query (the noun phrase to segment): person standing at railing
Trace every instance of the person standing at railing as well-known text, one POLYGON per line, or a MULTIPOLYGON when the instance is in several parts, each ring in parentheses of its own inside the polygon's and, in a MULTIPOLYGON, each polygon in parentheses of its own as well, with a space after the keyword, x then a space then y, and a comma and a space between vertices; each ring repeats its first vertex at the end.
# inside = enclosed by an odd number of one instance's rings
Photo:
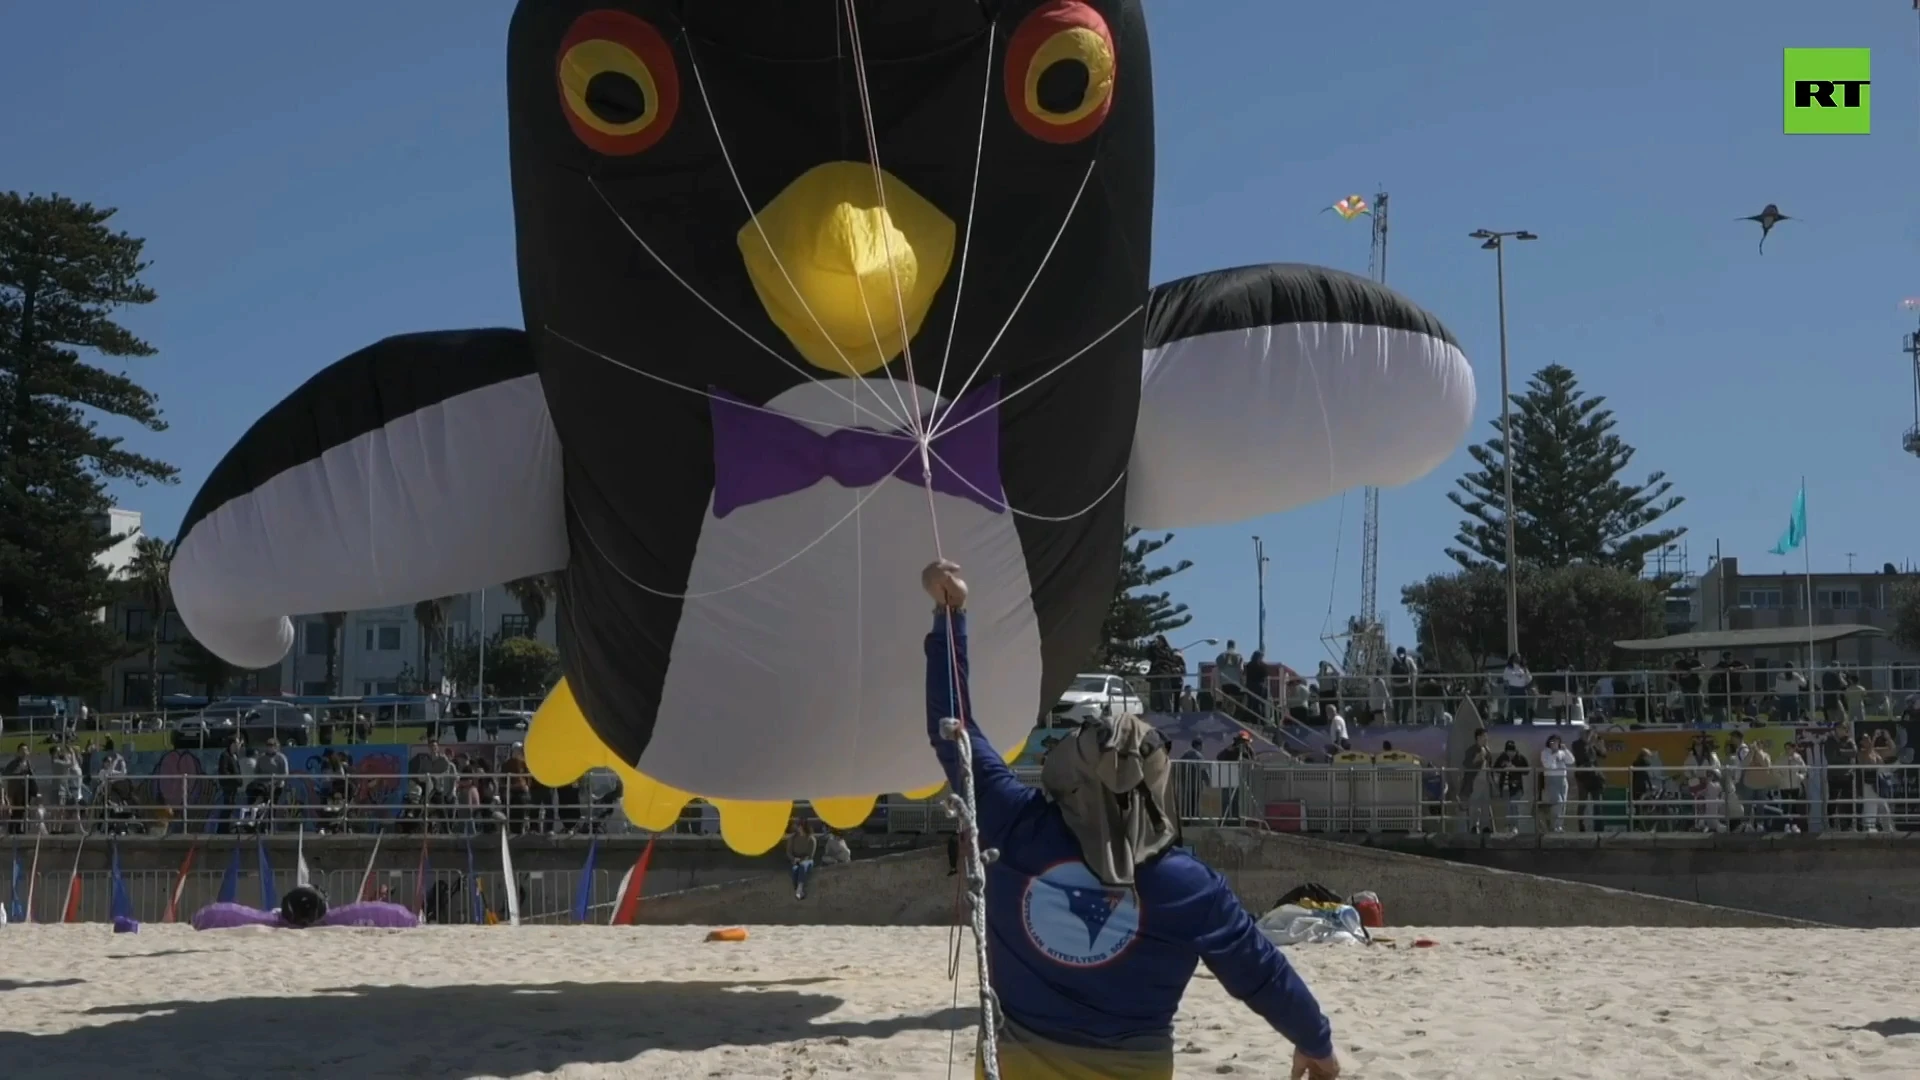
POLYGON ((1866 707, 1867 691, 1855 674, 1850 671, 1844 675, 1844 682, 1841 696, 1844 706, 1845 719, 1858 727, 1866 722, 1866 707))
POLYGON ((1598 832, 1596 817, 1604 795, 1605 783, 1600 767, 1605 752, 1603 738, 1597 728, 1587 728, 1575 737, 1569 751, 1572 755, 1574 770, 1572 778, 1574 797, 1577 802, 1576 817, 1577 830, 1584 833, 1598 832))
POLYGON ((1420 672, 1416 659, 1403 646, 1399 646, 1389 663, 1392 720, 1396 725, 1406 725, 1411 722, 1416 700, 1415 693, 1420 672))
POLYGON ((1284 700, 1286 718, 1302 724, 1309 722, 1312 716, 1310 705, 1312 694, 1305 681, 1296 675, 1289 675, 1285 681, 1284 700))
POLYGON ((1244 670, 1243 703, 1252 713, 1257 723, 1268 723, 1272 716, 1271 703, 1266 699, 1270 692, 1271 668, 1262 651, 1256 650, 1248 661, 1244 670))
POLYGON ((40 794, 38 781, 33 770, 28 743, 20 741, 12 758, 0 767, 0 801, 5 803, 6 832, 11 835, 20 835, 27 831, 28 811, 40 794))
POLYGON ((266 742, 264 751, 257 760, 256 772, 266 784, 268 814, 267 831, 276 831, 279 811, 288 793, 288 779, 290 775, 290 762, 281 749, 277 738, 269 738, 266 742))
POLYGON ((1793 742, 1788 745, 1784 756, 1777 770, 1782 786, 1780 794, 1784 831, 1792 833, 1803 832, 1809 827, 1807 793, 1809 770, 1807 757, 1812 751, 1811 743, 1793 742))
POLYGON ((1245 662, 1233 639, 1227 639, 1224 650, 1215 658, 1215 678, 1218 691, 1226 699, 1221 705, 1222 710, 1232 719, 1244 721, 1243 712, 1248 706, 1245 662))
POLYGON ((1494 760, 1494 772, 1490 778, 1493 787, 1492 796, 1498 802, 1510 821, 1516 816, 1516 806, 1520 807, 1520 813, 1524 813, 1524 803, 1530 766, 1530 762, 1514 740, 1506 740, 1503 750, 1494 760))
POLYGON ((1894 831, 1894 824, 1887 796, 1892 777, 1887 769, 1878 742, 1863 735, 1860 741, 1858 754, 1857 783, 1860 795, 1859 831, 1873 833, 1894 831))
POLYGON ((1497 787, 1498 778, 1494 771, 1496 760, 1488 741, 1485 727, 1476 727, 1462 764, 1460 783, 1460 800, 1464 813, 1464 825, 1469 833, 1478 834, 1484 831, 1502 835, 1508 830, 1497 787), (1483 815, 1487 822, 1483 831, 1483 815))
POLYGON ((1695 829, 1699 831, 1717 831, 1723 829, 1722 816, 1724 809, 1721 763, 1710 735, 1704 732, 1696 736, 1683 767, 1683 774, 1694 802, 1695 829))
POLYGON ((1776 711, 1776 723, 1791 724, 1799 722, 1801 715, 1801 701, 1807 689, 1807 681, 1792 666, 1781 668, 1773 683, 1776 711))
POLYGON ((1725 819, 1730 830, 1744 831, 1748 814, 1747 804, 1752 801, 1753 793, 1750 786, 1749 767, 1752 763, 1752 747, 1746 741, 1741 731, 1737 728, 1728 732, 1722 764, 1722 790, 1725 819))
POLYGON ((1569 790, 1569 771, 1574 763, 1573 754, 1563 745, 1560 735, 1549 735, 1540 757, 1543 786, 1541 802, 1546 809, 1549 831, 1556 833, 1564 832, 1564 823, 1569 790))
POLYGON ((1223 796, 1221 819, 1241 822, 1251 816, 1247 769, 1254 759, 1250 733, 1243 729, 1236 732, 1228 744, 1216 757, 1220 763, 1218 780, 1223 796))
POLYGON ((1531 724, 1531 702, 1533 678, 1519 652, 1509 656, 1501 677, 1505 693, 1507 722, 1512 723, 1531 724))
POLYGON ((1340 1075, 1330 1025, 1315 998, 1279 950, 1263 936, 1226 881, 1179 846, 1179 825, 1168 806, 1169 751, 1166 739, 1138 716, 1118 715, 1110 723, 1085 725, 1047 754, 1038 791, 1014 775, 974 721, 967 685, 966 588, 954 563, 927 566, 921 583, 937 604, 925 642, 928 737, 953 789, 965 788, 967 764, 957 739, 968 739, 980 846, 999 854, 984 870, 990 979, 1005 1022, 992 1032, 1004 1080, 1172 1080, 1175 1074, 1174 1017, 1199 962, 1205 962, 1225 990, 1244 1002, 1296 1046, 1291 1077, 1330 1080, 1340 1075))
POLYGON ((528 832, 532 808, 530 804, 532 796, 531 779, 529 767, 525 759, 523 742, 515 741, 501 767, 504 782, 503 795, 506 803, 508 828, 515 836, 528 832))

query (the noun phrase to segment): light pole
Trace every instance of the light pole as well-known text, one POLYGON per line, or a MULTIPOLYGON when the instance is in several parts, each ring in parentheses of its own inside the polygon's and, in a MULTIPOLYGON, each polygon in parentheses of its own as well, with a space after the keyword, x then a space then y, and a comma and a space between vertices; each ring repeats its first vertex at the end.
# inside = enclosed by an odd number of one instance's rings
POLYGON ((1269 560, 1265 553, 1262 537, 1254 536, 1253 541, 1256 566, 1257 592, 1257 650, 1263 654, 1266 650, 1265 632, 1266 628, 1266 610, 1264 596, 1265 568, 1269 560))
POLYGON ((1495 252, 1499 331, 1502 444, 1503 448, 1507 648, 1510 656, 1519 652, 1517 608, 1517 575, 1513 486, 1513 453, 1510 423, 1509 369, 1504 291, 1504 242, 1508 239, 1527 241, 1538 239, 1537 235, 1525 230, 1501 231, 1478 229, 1468 235, 1483 242, 1480 247, 1495 252))
POLYGON ((1210 646, 1218 644, 1219 639, 1212 637, 1207 637, 1194 640, 1179 649, 1182 653, 1191 648, 1200 645, 1205 645, 1210 646))

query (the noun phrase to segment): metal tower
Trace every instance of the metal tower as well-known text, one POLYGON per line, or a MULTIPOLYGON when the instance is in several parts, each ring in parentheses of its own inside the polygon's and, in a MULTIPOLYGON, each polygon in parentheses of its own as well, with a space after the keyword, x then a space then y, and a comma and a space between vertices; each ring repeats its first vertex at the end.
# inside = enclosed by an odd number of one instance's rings
MULTIPOLYGON (((1903 437, 1902 445, 1906 452, 1920 457, 1920 329, 1903 337, 1903 352, 1909 355, 1913 387, 1914 422, 1903 437)), ((1920 310, 1920 301, 1910 300, 1904 304, 1911 310, 1920 310)), ((1920 0, 1916 0, 1916 7, 1920 7, 1920 0)))
MULTIPOLYGON (((1380 518, 1380 489, 1369 486, 1364 489, 1361 567, 1361 596, 1359 613, 1349 620, 1343 670, 1347 676, 1365 676, 1384 673, 1387 652, 1384 628, 1379 618, 1377 589, 1380 518)), ((1371 215, 1371 239, 1368 270, 1370 278, 1382 284, 1386 282, 1389 218, 1389 195, 1383 191, 1375 195, 1371 215)))

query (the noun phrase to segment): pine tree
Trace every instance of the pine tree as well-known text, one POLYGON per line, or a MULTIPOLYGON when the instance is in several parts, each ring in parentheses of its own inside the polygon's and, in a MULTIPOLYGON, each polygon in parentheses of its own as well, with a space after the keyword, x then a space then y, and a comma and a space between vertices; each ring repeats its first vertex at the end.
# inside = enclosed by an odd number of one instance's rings
POLYGON ((1102 628, 1102 640, 1093 659, 1094 667, 1110 670, 1116 665, 1144 660, 1153 638, 1187 625, 1192 620, 1186 605, 1172 602, 1169 592, 1142 592, 1193 566, 1190 560, 1149 568, 1147 559, 1173 540, 1172 533, 1156 538, 1139 538, 1137 528, 1128 529, 1115 594, 1102 628))
POLYGON ((107 228, 114 211, 62 198, 0 193, 0 704, 24 693, 89 695, 100 688, 105 667, 126 652, 125 642, 99 616, 122 590, 97 558, 118 540, 102 527, 110 504, 104 481, 174 482, 175 468, 124 448, 121 438, 100 433, 96 418, 114 416, 153 431, 165 430, 155 396, 126 376, 82 360, 81 349, 108 358, 150 357, 156 350, 111 319, 118 308, 152 302, 155 293, 141 282, 143 240, 107 228))
MULTIPOLYGON (((1554 567, 1582 564, 1606 565, 1639 574, 1649 553, 1683 535, 1684 528, 1650 529, 1656 522, 1682 504, 1663 472, 1653 472, 1642 485, 1620 480, 1636 451, 1612 432, 1616 422, 1603 397, 1582 394, 1572 370, 1553 364, 1534 374, 1525 391, 1512 397, 1515 554, 1520 563, 1554 567)), ((1506 566, 1503 437, 1496 417, 1494 438, 1468 449, 1478 469, 1460 478, 1448 498, 1467 515, 1447 554, 1465 569, 1506 566)))

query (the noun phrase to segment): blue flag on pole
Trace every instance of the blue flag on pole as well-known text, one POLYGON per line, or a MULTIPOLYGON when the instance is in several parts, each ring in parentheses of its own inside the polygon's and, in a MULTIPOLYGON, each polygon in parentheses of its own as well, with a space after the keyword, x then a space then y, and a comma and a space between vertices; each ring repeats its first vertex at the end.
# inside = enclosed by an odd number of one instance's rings
POLYGON ((280 903, 273 872, 264 839, 261 835, 258 839, 258 857, 260 881, 260 910, 271 911, 276 910, 280 903))
POLYGON ((117 919, 123 918, 134 919, 133 905, 122 875, 117 840, 110 847, 110 918, 117 919))
POLYGON ((1805 485, 1803 481, 1796 498, 1792 515, 1786 530, 1770 550, 1770 554, 1785 555, 1800 548, 1807 538, 1807 517, 1805 485))
POLYGON ((597 833, 591 841, 574 899, 573 914, 576 923, 586 923, 589 917, 597 852, 597 833))
POLYGON ((236 903, 241 869, 241 851, 237 843, 232 848, 230 860, 222 879, 216 898, 217 903, 236 903))

